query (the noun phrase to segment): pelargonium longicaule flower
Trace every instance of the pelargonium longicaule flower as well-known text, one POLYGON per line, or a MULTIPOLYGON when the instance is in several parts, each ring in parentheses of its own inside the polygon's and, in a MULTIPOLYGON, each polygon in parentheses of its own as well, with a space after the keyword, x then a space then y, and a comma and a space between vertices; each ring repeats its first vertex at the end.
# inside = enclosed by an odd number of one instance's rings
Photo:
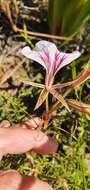
MULTIPOLYGON (((39 97, 38 101, 36 105, 36 109, 44 102, 50 92, 56 99, 57 99, 68 109, 69 109, 67 104, 63 97, 53 88, 53 84, 55 76, 60 69, 66 65, 67 65, 71 62, 76 59, 80 56, 80 52, 76 51, 75 51, 72 53, 67 53, 61 52, 59 51, 54 43, 42 40, 37 43, 36 42, 35 49, 33 50, 31 50, 30 47, 27 46, 22 49, 22 54, 28 58, 37 62, 43 66, 46 71, 45 85, 41 85, 41 89, 42 87, 43 89, 39 97)), ((34 84, 35 86, 35 83, 34 84)))

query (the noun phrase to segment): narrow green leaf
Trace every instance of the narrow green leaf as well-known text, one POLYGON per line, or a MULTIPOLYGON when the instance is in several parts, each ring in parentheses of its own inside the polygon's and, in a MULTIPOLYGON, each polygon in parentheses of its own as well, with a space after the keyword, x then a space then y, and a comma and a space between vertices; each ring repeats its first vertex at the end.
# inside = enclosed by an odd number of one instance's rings
POLYGON ((67 99, 68 105, 75 110, 81 112, 88 114, 90 114, 90 105, 85 103, 83 103, 79 101, 72 99, 67 99))
POLYGON ((64 105, 69 112, 70 110, 67 103, 64 99, 62 95, 58 93, 55 89, 52 88, 50 91, 50 92, 59 102, 63 104, 63 107, 64 105))
POLYGON ((42 84, 37 83, 27 80, 25 80, 21 79, 21 83, 22 82, 25 84, 35 87, 40 88, 44 88, 44 85, 42 84))
POLYGON ((38 109, 44 102, 45 101, 47 97, 49 92, 44 88, 41 92, 40 94, 37 102, 34 110, 38 109))
POLYGON ((58 88, 62 88, 67 87, 71 89, 75 88, 79 86, 83 83, 88 79, 90 79, 90 69, 88 68, 84 70, 77 76, 77 77, 74 81, 68 82, 66 83, 53 85, 55 89, 58 88))
POLYGON ((79 32, 81 27, 90 17, 90 0, 57 0, 49 0, 48 11, 49 19, 49 23, 50 29, 53 34, 63 35, 65 36, 69 36, 77 34, 77 32, 79 32))

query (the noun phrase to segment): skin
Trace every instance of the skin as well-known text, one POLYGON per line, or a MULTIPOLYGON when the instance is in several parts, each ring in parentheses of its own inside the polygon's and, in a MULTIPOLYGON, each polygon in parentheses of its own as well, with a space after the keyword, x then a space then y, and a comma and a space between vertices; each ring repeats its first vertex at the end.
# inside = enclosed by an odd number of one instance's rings
POLYGON ((48 183, 40 180, 36 178, 31 176, 27 176, 23 175, 18 172, 14 170, 11 170, 7 171, 1 171, 0 174, 0 190, 52 190, 52 189, 48 183))
MULTIPOLYGON (((23 124, 19 124, 11 127, 10 125, 4 126, 6 125, 1 126, 0 124, 0 161, 3 157, 3 156, 9 153, 10 154, 18 154, 23 153, 28 151, 33 150, 36 152, 46 154, 52 154, 56 152, 58 147, 58 145, 55 140, 52 140, 54 139, 48 137, 48 136, 38 129, 36 130, 32 129, 34 128, 34 125, 33 120, 29 120, 28 123, 28 125, 30 121, 30 126, 32 122, 33 123, 29 130, 25 125, 22 127, 23 124)), ((48 183, 42 181, 36 178, 31 176, 27 176, 23 175, 18 172, 14 170, 9 170, 7 171, 0 171, 0 190, 43 190, 52 190, 52 189, 48 184, 48 183)), ((38 120, 38 125, 40 121, 41 120, 38 120)))
POLYGON ((33 150, 39 153, 48 154, 54 154, 52 153, 56 152, 58 146, 56 142, 52 139, 39 130, 31 130, 24 128, 0 128, 0 161, 4 155, 11 154, 18 154, 30 151, 31 150, 33 150))
POLYGON ((41 128, 43 124, 43 120, 38 117, 33 117, 33 119, 29 119, 17 124, 13 125, 12 126, 8 120, 6 120, 0 121, 0 128, 11 128, 16 127, 14 128, 18 127, 16 128, 22 127, 20 128, 34 129, 41 128))

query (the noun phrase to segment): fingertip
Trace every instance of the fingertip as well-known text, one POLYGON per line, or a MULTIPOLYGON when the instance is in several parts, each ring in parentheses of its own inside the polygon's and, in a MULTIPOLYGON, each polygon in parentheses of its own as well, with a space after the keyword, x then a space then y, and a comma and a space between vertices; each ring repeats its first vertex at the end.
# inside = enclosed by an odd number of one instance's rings
POLYGON ((30 176, 24 176, 24 178, 23 183, 24 181, 23 185, 26 185, 23 187, 27 186, 27 188, 22 189, 25 190, 53 190, 51 186, 46 182, 38 179, 36 177, 30 176))
POLYGON ((38 134, 39 132, 39 134, 38 142, 36 138, 36 144, 34 148, 33 149, 35 152, 43 154, 52 154, 56 152, 57 152, 58 147, 58 143, 55 141, 57 140, 55 140, 50 137, 49 137, 43 133, 39 131, 38 134))

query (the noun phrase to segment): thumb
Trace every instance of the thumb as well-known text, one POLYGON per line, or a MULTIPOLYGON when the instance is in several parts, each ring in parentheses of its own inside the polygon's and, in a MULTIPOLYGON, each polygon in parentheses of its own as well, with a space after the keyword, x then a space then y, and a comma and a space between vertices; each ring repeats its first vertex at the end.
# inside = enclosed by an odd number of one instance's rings
POLYGON ((18 172, 14 170, 9 170, 7 171, 1 171, 0 174, 0 190, 52 190, 52 189, 47 182, 42 181, 36 178, 35 177, 22 175, 18 172))

